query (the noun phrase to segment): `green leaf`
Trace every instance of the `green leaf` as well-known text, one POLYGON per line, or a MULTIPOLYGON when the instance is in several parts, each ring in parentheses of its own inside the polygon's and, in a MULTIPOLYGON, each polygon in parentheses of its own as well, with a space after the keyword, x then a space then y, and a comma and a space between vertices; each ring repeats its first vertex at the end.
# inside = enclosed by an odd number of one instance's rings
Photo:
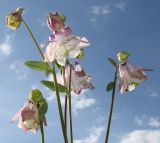
POLYGON ((52 72, 50 70, 46 70, 45 73, 46 76, 50 76, 48 75, 52 72))
POLYGON ((111 58, 108 58, 109 62, 115 67, 117 67, 117 64, 115 60, 111 58))
POLYGON ((41 61, 28 61, 24 63, 26 64, 25 65, 34 70, 41 71, 45 71, 50 70, 50 67, 48 66, 49 65, 41 61))
POLYGON ((113 90, 114 84, 114 82, 112 82, 108 83, 108 85, 106 86, 106 90, 109 91, 113 90))
MULTIPOLYGON (((53 91, 55 91, 55 86, 53 81, 49 81, 43 80, 40 82, 45 86, 53 91)), ((59 93, 60 92, 68 92, 68 89, 64 86, 60 84, 58 84, 59 93)))

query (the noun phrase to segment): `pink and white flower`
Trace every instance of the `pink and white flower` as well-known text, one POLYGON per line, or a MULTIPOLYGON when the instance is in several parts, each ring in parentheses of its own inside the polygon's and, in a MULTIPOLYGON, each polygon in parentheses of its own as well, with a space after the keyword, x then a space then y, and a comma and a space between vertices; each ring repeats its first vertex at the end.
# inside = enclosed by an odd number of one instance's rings
MULTIPOLYGON (((39 127, 39 119, 38 108, 36 104, 34 103, 29 102, 31 101, 26 101, 23 107, 18 111, 14 117, 13 116, 12 122, 16 122, 18 119, 19 123, 18 121, 18 127, 22 129, 25 133, 26 132, 30 130, 34 132, 35 134, 38 131, 39 127)), ((46 126, 46 121, 44 116, 44 123, 46 126)))
POLYGON ((122 64, 119 64, 120 79, 119 84, 119 90, 122 94, 123 93, 127 91, 131 91, 134 90, 136 86, 142 83, 146 80, 148 79, 148 78, 145 73, 145 71, 153 71, 150 69, 146 69, 138 67, 129 63, 130 62, 126 62, 122 64))
MULTIPOLYGON (((78 94, 80 94, 81 93, 82 89, 86 89, 88 88, 92 90, 95 88, 92 84, 91 82, 92 78, 91 76, 86 74, 83 69, 79 63, 75 63, 75 65, 70 65, 65 68, 65 76, 67 85, 69 88, 70 78, 70 71, 71 73, 71 90, 78 94)), ((64 81, 63 83, 63 77, 62 76, 59 78, 62 78, 58 80, 61 82, 59 83, 63 85, 64 81)))
POLYGON ((58 33, 50 36, 48 46, 47 44, 45 52, 44 54, 46 63, 47 62, 53 62, 55 60, 62 66, 64 66, 66 63, 66 59, 67 57, 71 58, 75 58, 81 53, 81 49, 90 45, 88 41, 85 37, 81 38, 72 34, 71 29, 68 27, 66 27, 58 33))
POLYGON ((60 15, 56 12, 52 12, 54 13, 49 13, 47 21, 48 26, 52 32, 57 32, 61 30, 61 29, 65 27, 64 26, 65 16, 61 15, 60 15))

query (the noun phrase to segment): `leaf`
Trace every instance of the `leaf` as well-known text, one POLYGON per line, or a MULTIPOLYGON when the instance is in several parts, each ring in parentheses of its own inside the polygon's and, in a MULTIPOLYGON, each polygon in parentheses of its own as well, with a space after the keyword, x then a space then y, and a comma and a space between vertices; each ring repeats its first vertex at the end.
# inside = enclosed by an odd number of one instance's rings
POLYGON ((48 75, 52 72, 50 70, 46 70, 45 73, 46 76, 50 76, 48 75))
MULTIPOLYGON (((53 81, 49 81, 43 80, 40 82, 45 86, 53 91, 55 91, 55 86, 53 81)), ((59 93, 60 92, 68 92, 68 89, 64 86, 60 84, 58 84, 59 93)))
POLYGON ((28 61, 24 63, 26 64, 25 65, 34 70, 41 71, 45 71, 50 70, 50 67, 48 66, 49 65, 41 61, 28 61))
POLYGON ((114 84, 114 82, 112 82, 108 83, 108 85, 106 86, 106 90, 109 91, 113 90, 114 84))
POLYGON ((115 60, 111 58, 108 58, 109 62, 115 67, 117 67, 117 64, 115 60))

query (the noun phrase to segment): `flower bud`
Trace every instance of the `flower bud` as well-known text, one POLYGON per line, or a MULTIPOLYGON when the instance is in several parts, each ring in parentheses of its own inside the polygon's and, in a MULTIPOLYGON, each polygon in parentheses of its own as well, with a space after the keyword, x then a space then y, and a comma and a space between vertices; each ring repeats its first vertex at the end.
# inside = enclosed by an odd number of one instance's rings
POLYGON ((39 103, 40 102, 44 99, 43 98, 41 91, 37 89, 35 89, 31 91, 29 95, 29 100, 31 100, 31 101, 39 103))
POLYGON ((9 13, 7 17, 6 18, 6 26, 7 26, 12 29, 15 30, 18 28, 19 28, 20 24, 21 26, 22 18, 22 14, 24 9, 20 7, 16 9, 16 11, 9 13))
POLYGON ((121 62, 126 62, 129 56, 129 53, 125 52, 126 51, 122 51, 117 54, 117 59, 121 62))
POLYGON ((78 59, 82 59, 84 56, 84 50, 82 49, 80 49, 80 53, 79 54, 76 58, 78 59))
POLYGON ((53 32, 57 32, 61 30, 63 27, 64 29, 64 22, 66 19, 64 15, 60 15, 56 12, 52 13, 49 13, 47 21, 48 25, 48 26, 53 32))

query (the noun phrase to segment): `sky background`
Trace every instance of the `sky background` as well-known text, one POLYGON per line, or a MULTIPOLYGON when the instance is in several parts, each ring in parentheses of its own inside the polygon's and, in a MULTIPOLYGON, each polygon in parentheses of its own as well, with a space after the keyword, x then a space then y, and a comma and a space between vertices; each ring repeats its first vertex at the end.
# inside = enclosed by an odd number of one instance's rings
POLYGON ((66 25, 70 26, 75 35, 87 37, 91 45, 85 49, 85 56, 81 63, 88 74, 92 75, 93 79, 92 82, 96 88, 93 92, 89 90, 83 91, 81 96, 73 95, 73 119, 74 143, 103 143, 109 108, 111 93, 107 93, 105 89, 108 82, 112 81, 114 75, 113 68, 107 61, 107 57, 115 57, 118 52, 122 50, 126 51, 130 53, 129 61, 134 64, 140 66, 154 69, 154 72, 147 73, 149 77, 149 80, 140 85, 135 91, 121 95, 117 89, 113 114, 113 118, 110 132, 109 143, 160 143, 160 85, 160 62, 159 58, 160 50, 160 0, 72 0, 68 1, 64 0, 39 0, 35 1, 21 0, 0 0, 0 67, 0 95, 1 99, 0 110, 0 140, 4 143, 9 143, 13 142, 20 143, 36 143, 40 142, 40 133, 36 134, 29 132, 26 134, 21 130, 17 128, 17 124, 11 124, 10 122, 15 113, 22 107, 31 89, 40 88, 43 92, 44 97, 48 99, 49 109, 47 115, 47 119, 48 125, 45 130, 46 143, 62 143, 63 139, 57 110, 57 106, 54 95, 51 93, 38 82, 41 80, 46 79, 45 75, 39 72, 33 71, 24 66, 24 62, 30 60, 42 60, 36 49, 23 24, 15 32, 7 28, 4 23, 6 14, 20 6, 26 8, 23 17, 29 25, 36 37, 39 44, 44 43, 48 40, 48 37, 51 33, 46 24, 46 17, 49 12, 57 11, 67 16, 66 25))

